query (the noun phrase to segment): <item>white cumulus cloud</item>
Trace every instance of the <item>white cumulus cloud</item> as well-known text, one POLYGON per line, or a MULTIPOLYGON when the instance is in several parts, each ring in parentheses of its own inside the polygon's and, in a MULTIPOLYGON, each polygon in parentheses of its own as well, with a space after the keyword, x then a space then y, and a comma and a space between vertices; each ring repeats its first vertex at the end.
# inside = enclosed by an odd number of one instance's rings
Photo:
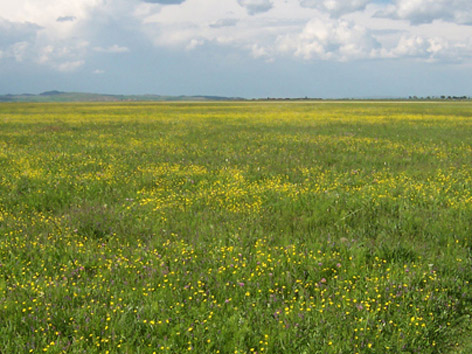
POLYGON ((89 47, 89 43, 86 41, 77 40, 79 41, 61 42, 44 46, 38 46, 33 49, 36 56, 32 56, 35 63, 48 66, 55 70, 66 72, 73 71, 85 64, 85 60, 84 58, 89 47))
POLYGON ((393 4, 389 6, 383 11, 379 12, 379 16, 381 16, 407 20, 414 24, 430 23, 436 20, 442 20, 448 22, 453 22, 459 24, 463 24, 472 25, 472 0, 396 0, 393 4))
POLYGON ((428 62, 460 62, 472 59, 472 47, 470 44, 447 40, 440 37, 427 37, 415 35, 410 35, 408 36, 402 36, 395 47, 390 50, 390 56, 394 58, 413 58, 428 62))
POLYGON ((92 62, 97 59, 109 56, 114 53, 129 53, 130 58, 146 48, 148 54, 149 47, 168 48, 177 51, 218 50, 222 48, 250 57, 270 62, 279 58, 294 57, 308 61, 313 60, 347 61, 388 58, 393 59, 411 58, 427 61, 465 61, 471 58, 472 44, 472 0, 393 0, 386 2, 367 0, 144 0, 137 1, 115 0, 18 0, 14 3, 5 1, 0 4, 0 60, 13 60, 24 65, 30 63, 48 66, 60 71, 73 71, 87 64, 99 67, 104 64, 92 62))
POLYGON ((76 61, 68 61, 57 64, 56 68, 58 71, 65 72, 73 71, 80 67, 84 64, 84 61, 82 60, 78 60, 76 61))
POLYGON ((338 16, 349 13, 365 9, 366 5, 372 0, 300 0, 301 7, 314 8, 327 12, 333 16, 338 16))
POLYGON ((279 50, 290 53, 308 60, 312 59, 345 61, 355 59, 369 58, 376 57, 380 45, 374 37, 369 33, 367 29, 359 25, 351 23, 345 20, 328 20, 314 19, 307 23, 301 32, 295 35, 287 35, 279 37, 279 50))

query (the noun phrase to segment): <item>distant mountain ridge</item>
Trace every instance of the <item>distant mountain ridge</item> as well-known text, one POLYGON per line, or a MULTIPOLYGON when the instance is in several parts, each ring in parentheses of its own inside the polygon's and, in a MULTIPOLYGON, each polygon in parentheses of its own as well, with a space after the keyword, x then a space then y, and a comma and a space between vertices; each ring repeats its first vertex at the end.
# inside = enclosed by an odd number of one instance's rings
POLYGON ((124 95, 102 94, 91 93, 71 92, 65 92, 54 90, 40 93, 41 94, 12 94, 0 95, 0 102, 99 102, 142 101, 196 101, 217 101, 240 100, 245 100, 244 98, 236 97, 208 96, 203 95, 189 96, 170 96, 149 94, 141 95, 124 95))

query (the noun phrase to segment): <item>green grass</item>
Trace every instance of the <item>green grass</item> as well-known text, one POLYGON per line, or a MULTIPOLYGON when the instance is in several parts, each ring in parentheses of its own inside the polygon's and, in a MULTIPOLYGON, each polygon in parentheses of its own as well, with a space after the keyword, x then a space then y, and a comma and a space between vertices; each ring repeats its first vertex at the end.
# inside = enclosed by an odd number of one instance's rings
POLYGON ((472 103, 331 102, 307 103, 229 103, 49 104, 0 104, 0 347, 3 352, 100 353, 183 353, 468 353, 472 351, 472 239, 472 103))

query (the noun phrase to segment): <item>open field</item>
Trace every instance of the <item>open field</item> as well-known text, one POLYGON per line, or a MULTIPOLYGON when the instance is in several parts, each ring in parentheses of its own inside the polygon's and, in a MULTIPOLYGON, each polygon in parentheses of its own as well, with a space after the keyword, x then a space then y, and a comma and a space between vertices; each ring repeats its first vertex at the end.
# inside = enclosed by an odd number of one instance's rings
POLYGON ((472 345, 472 103, 336 103, 257 103, 0 104, 0 352, 140 353, 471 353, 472 345))

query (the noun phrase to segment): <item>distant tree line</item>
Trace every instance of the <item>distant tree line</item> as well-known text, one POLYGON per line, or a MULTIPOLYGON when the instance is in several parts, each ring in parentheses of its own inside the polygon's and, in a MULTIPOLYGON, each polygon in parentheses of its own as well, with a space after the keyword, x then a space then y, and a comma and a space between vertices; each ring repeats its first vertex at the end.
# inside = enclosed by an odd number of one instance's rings
POLYGON ((425 96, 427 97, 410 96, 407 98, 410 100, 471 100, 472 98, 469 96, 448 96, 443 95, 439 96, 425 96))
POLYGON ((254 98, 250 100, 255 101, 295 101, 314 100, 323 100, 322 98, 318 98, 302 97, 291 98, 283 97, 278 98, 272 97, 268 97, 264 98, 254 98))
MULTIPOLYGON (((405 100, 405 98, 355 98, 329 99, 306 97, 285 98, 283 97, 268 97, 264 98, 254 98, 249 100, 254 101, 318 101, 325 100, 329 101, 346 100, 389 100, 394 101, 401 100, 405 100)), ((427 96, 423 97, 419 96, 408 96, 408 100, 421 101, 436 100, 434 101, 442 100, 457 101, 468 100, 472 100, 472 97, 468 96, 448 96, 443 95, 439 96, 427 96)))

